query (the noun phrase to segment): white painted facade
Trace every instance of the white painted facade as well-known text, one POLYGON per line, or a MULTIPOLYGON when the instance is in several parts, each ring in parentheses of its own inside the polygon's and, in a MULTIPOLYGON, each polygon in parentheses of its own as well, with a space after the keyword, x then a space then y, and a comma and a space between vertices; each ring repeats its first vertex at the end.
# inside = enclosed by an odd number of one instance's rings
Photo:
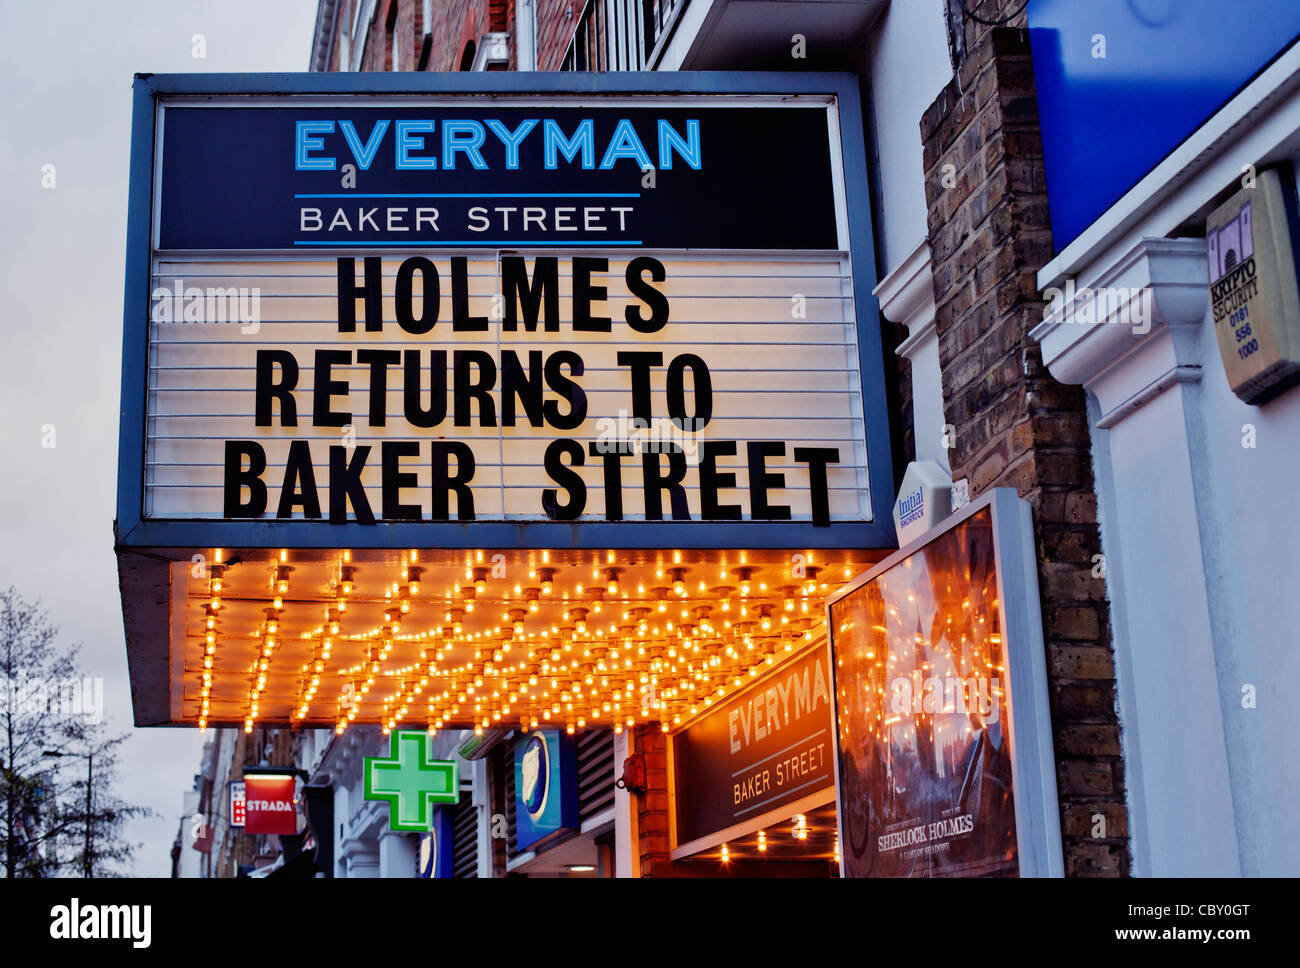
POLYGON ((1290 48, 1039 273, 1039 289, 1062 288, 1067 277, 1081 287, 1150 291, 1153 312, 1150 328, 1120 322, 1123 306, 1093 324, 1066 322, 1064 303, 1032 332, 1054 377, 1087 390, 1116 663, 1134 875, 1294 875, 1300 871, 1300 845, 1290 831, 1300 788, 1300 727, 1288 692, 1300 682, 1300 614, 1295 547, 1300 521, 1293 490, 1300 475, 1300 388, 1259 406, 1244 405, 1229 389, 1217 345, 1209 303, 1204 239, 1176 237, 1180 226, 1202 225, 1217 196, 1237 183, 1245 166, 1300 161, 1300 46, 1290 48))
POLYGON ((879 209, 878 218, 879 283, 875 290, 884 317, 908 328, 908 337, 896 351, 911 363, 915 460, 932 461, 950 472, 945 425, 928 233, 920 121, 924 112, 952 78, 942 0, 923 0, 919 2, 892 2, 871 32, 859 70, 869 80, 873 131, 867 135, 878 166, 879 209))
POLYGON ((896 0, 890 3, 868 37, 859 73, 869 80, 874 132, 867 135, 879 160, 880 225, 875 226, 882 252, 878 269, 882 279, 902 267, 928 236, 920 121, 924 112, 952 79, 953 72, 949 57, 942 0, 896 0))

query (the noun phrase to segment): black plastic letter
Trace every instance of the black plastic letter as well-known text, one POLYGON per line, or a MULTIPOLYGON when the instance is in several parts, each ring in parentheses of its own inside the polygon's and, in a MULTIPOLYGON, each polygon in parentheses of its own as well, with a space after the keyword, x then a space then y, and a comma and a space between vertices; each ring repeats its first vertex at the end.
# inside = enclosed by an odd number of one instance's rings
POLYGON ((307 519, 318 519, 322 516, 308 440, 295 440, 290 443, 276 517, 280 519, 291 518, 294 506, 301 505, 307 519))
POLYGON ((580 444, 572 439, 561 438, 551 441, 546 450, 544 460, 546 471, 553 481, 565 489, 570 498, 563 505, 558 503, 558 491, 550 487, 542 491, 542 505, 547 516, 553 520, 567 521, 577 519, 583 512, 586 502, 586 486, 581 476, 571 468, 584 465, 585 456, 580 444), (569 459, 568 466, 560 459, 567 455, 569 459))
POLYGON ((431 331, 439 318, 440 282, 437 267, 427 258, 415 256, 404 260, 399 266, 395 283, 394 303, 397 322, 403 330, 414 335, 422 335, 431 331), (413 277, 416 270, 422 274, 422 308, 418 319, 413 313, 413 277))
POLYGON ((809 464, 809 482, 811 506, 814 526, 826 526, 830 524, 827 472, 827 464, 840 462, 839 448, 822 448, 796 447, 793 451, 794 460, 809 464))
POLYGON ((792 513, 789 505, 769 505, 767 498, 768 488, 781 489, 785 487, 785 477, 783 473, 768 472, 765 463, 767 457, 784 456, 786 452, 786 443, 778 441, 752 441, 747 444, 749 483, 751 506, 751 518, 755 520, 790 520, 792 513))
POLYGON ((255 426, 272 426, 272 399, 280 400, 280 426, 297 426, 295 399, 292 392, 298 380, 299 368, 296 359, 291 352, 282 350, 258 349, 256 355, 255 400, 255 426), (274 368, 277 364, 281 370, 282 378, 278 383, 274 381, 274 368))
POLYGON ((351 257, 339 258, 337 262, 338 308, 338 332, 351 333, 356 331, 355 301, 364 296, 365 310, 365 332, 382 332, 382 264, 379 256, 369 256, 364 258, 364 285, 358 286, 355 280, 355 260, 351 257))
POLYGON ((631 259, 627 266, 625 276, 629 291, 643 302, 650 311, 650 318, 643 318, 639 307, 629 304, 625 310, 626 321, 633 330, 642 333, 653 333, 663 328, 669 318, 669 304, 667 298, 662 292, 646 283, 642 277, 645 272, 649 271, 651 279, 656 282, 663 282, 666 277, 665 267, 659 260, 646 256, 631 259))
POLYGON ((267 487, 260 477, 266 468, 265 450, 255 441, 227 440, 225 445, 224 490, 223 516, 227 518, 257 518, 264 512, 267 504, 267 487), (246 504, 241 500, 243 486, 249 489, 249 500, 246 504), (250 463, 247 471, 242 467, 245 456, 250 463))
POLYGON ((440 441, 432 441, 432 519, 442 521, 449 520, 449 491, 454 490, 457 497, 457 520, 475 520, 473 495, 469 484, 475 473, 475 460, 470 445, 460 441, 440 441), (456 476, 450 476, 448 459, 452 454, 456 459, 456 476))
POLYGON ((361 480, 361 474, 371 449, 369 445, 357 446, 350 460, 343 445, 330 446, 329 519, 331 523, 344 523, 347 519, 347 505, 350 500, 357 520, 362 523, 373 524, 375 520, 361 480))

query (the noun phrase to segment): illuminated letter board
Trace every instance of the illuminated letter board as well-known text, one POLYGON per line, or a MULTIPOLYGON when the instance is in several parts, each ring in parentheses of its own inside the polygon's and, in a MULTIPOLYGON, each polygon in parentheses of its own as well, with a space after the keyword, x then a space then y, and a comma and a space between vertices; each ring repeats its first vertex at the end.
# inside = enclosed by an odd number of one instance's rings
POLYGON ((860 109, 853 79, 840 75, 485 75, 467 76, 204 75, 138 77, 125 333, 119 536, 125 546, 366 547, 624 547, 669 542, 679 547, 889 547, 892 487, 860 109))

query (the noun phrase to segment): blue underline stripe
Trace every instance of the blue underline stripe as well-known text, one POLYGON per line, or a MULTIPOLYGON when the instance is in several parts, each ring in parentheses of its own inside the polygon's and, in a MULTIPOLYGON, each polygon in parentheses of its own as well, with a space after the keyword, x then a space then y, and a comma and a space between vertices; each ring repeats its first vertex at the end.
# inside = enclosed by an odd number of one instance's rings
POLYGON ((639 192, 620 193, 582 192, 567 192, 469 193, 346 193, 302 193, 293 195, 295 199, 344 198, 638 198, 642 196, 639 192))
POLYGON ((487 239, 476 239, 467 241, 439 240, 365 241, 317 241, 295 240, 294 245, 313 246, 334 246, 359 248, 381 246, 400 246, 404 247, 427 246, 561 246, 588 245, 596 247, 617 246, 633 246, 642 245, 642 241, 616 241, 604 239, 581 240, 575 239, 560 241, 502 241, 487 239))

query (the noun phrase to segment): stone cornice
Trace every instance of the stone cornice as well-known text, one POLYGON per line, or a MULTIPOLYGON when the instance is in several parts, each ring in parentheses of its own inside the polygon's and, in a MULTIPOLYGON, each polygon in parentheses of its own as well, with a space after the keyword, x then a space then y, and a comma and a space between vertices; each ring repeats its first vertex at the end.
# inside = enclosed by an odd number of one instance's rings
MULTIPOLYGON (((1030 336, 1041 344, 1044 362, 1055 378, 1063 383, 1089 385, 1100 373, 1156 335, 1173 335, 1178 366, 1199 368, 1200 360, 1196 358, 1194 332, 1203 320, 1209 300, 1204 239, 1144 238, 1096 277, 1051 301, 1045 320, 1030 331, 1030 336)), ((1186 382, 1191 371, 1183 370, 1177 382, 1186 382)))
POLYGON ((909 256, 875 287, 873 294, 879 299, 882 314, 892 322, 906 326, 909 332, 908 338, 896 349, 898 355, 908 357, 918 344, 930 336, 934 329, 935 301, 932 282, 930 250, 927 241, 923 241, 909 256))

